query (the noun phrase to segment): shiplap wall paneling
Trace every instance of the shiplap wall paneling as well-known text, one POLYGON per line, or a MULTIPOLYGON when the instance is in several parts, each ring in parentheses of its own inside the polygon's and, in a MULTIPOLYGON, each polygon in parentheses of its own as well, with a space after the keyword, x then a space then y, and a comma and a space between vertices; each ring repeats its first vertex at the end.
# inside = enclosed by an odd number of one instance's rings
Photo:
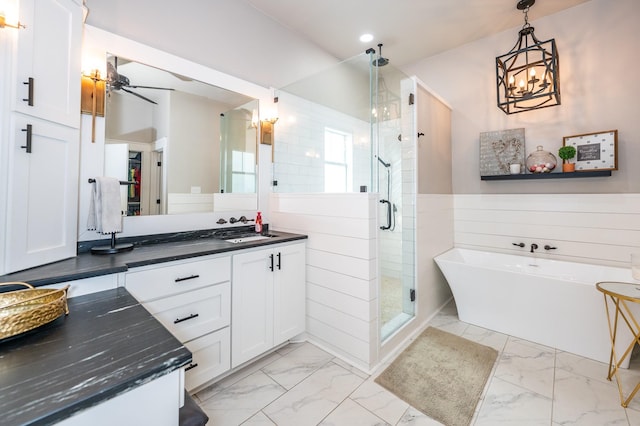
POLYGON ((628 266, 631 252, 640 250, 640 194, 524 194, 455 195, 454 231, 455 246, 486 250, 531 255, 530 248, 533 243, 539 245, 534 255, 556 259, 624 267, 628 266), (521 242, 526 245, 523 249, 512 244, 521 242), (544 250, 544 245, 557 247, 553 250, 544 250))
POLYGON ((377 199, 375 194, 366 193, 344 194, 270 194, 269 224, 272 229, 308 235, 307 246, 307 334, 310 339, 366 371, 376 362, 379 335, 377 327, 378 304, 377 283, 376 226, 375 220, 377 199))

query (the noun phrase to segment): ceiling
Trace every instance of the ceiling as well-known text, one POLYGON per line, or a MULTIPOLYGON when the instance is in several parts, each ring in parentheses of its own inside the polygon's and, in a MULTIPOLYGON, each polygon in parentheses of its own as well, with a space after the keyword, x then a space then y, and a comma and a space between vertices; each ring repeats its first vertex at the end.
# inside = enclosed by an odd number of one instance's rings
MULTIPOLYGON (((89 9, 88 24, 173 54, 265 87, 282 87, 307 77, 340 61, 351 58, 383 42, 383 56, 400 69, 436 54, 485 37, 523 26, 524 20, 522 12, 516 9, 517 0, 192 0, 185 2, 174 0, 85 0, 89 9), (375 38, 369 43, 359 42, 359 35, 370 32, 375 38)), ((535 20, 590 0, 537 0, 529 12, 529 18, 535 26, 535 20)))
MULTIPOLYGON (((397 66, 402 66, 490 35, 523 25, 524 21, 523 13, 516 8, 517 0, 334 0, 308 1, 281 0, 247 0, 253 7, 341 60, 354 56, 383 42, 383 56, 388 58, 397 66), (374 41, 364 44, 359 41, 359 35, 369 33, 375 36, 374 41)), ((572 7, 589 0, 539 0, 529 9, 529 21, 572 7)))

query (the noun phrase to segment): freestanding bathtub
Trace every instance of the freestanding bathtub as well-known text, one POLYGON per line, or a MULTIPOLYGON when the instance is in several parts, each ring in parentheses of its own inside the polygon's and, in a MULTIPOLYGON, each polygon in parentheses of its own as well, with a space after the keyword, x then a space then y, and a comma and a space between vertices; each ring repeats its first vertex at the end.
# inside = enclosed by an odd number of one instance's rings
MULTIPOLYGON (((603 295, 594 285, 600 281, 615 281, 634 282, 630 269, 592 265, 522 256, 455 248, 434 258, 450 285, 457 307, 460 320, 475 325, 552 347, 609 364, 610 354, 610 340, 603 295)), ((634 338, 624 324, 620 324, 616 348, 622 351, 634 338)), ((640 304, 629 303, 635 312, 636 318, 640 318, 640 304)), ((623 367, 628 368, 628 357, 623 367)))

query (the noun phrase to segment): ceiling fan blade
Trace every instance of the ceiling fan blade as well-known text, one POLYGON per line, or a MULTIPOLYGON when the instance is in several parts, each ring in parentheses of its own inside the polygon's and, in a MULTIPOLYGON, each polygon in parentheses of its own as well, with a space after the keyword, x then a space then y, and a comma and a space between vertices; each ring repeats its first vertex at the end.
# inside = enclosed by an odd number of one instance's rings
POLYGON ((121 91, 122 90, 133 95, 138 97, 144 100, 153 104, 157 105, 158 104, 154 101, 137 93, 134 92, 123 87, 121 87, 121 91))
POLYGON ((163 90, 170 90, 172 91, 176 89, 171 88, 157 87, 151 86, 133 85, 129 85, 126 87, 133 88, 154 89, 163 90))

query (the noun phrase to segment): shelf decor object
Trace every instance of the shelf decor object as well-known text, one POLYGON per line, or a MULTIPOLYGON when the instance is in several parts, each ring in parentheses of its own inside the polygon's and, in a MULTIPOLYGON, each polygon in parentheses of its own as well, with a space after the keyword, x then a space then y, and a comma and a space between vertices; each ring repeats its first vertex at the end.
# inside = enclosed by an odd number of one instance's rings
POLYGON ((68 285, 61 289, 35 289, 32 285, 22 282, 0 282, 0 286, 12 286, 21 285, 28 288, 0 293, 0 339, 12 337, 34 329, 55 320, 63 314, 69 314, 67 303, 67 293, 68 285))
POLYGON ((581 172, 585 171, 608 170, 617 170, 617 130, 611 130, 594 133, 563 137, 563 146, 573 146, 576 150, 575 170, 581 172))
POLYGON ((527 158, 526 162, 527 170, 532 173, 551 173, 555 168, 557 164, 557 160, 555 156, 551 153, 544 150, 542 145, 538 145, 536 150, 530 154, 527 158))
POLYGON ((555 41, 551 39, 543 42, 539 41, 534 34, 534 29, 528 22, 528 11, 536 0, 518 0, 516 9, 524 11, 524 24, 519 33, 519 38, 514 47, 506 54, 496 57, 497 95, 497 104, 507 115, 552 106, 560 105, 559 59, 555 41))
POLYGON ((525 132, 523 127, 518 129, 513 129, 480 133, 480 172, 481 176, 506 175, 510 174, 510 165, 515 164, 519 164, 523 172, 525 168, 525 132))
POLYGON ((564 145, 558 150, 558 154, 563 161, 562 168, 563 173, 570 172, 575 172, 575 163, 572 163, 570 160, 574 158, 576 154, 576 148, 570 145, 564 145))

